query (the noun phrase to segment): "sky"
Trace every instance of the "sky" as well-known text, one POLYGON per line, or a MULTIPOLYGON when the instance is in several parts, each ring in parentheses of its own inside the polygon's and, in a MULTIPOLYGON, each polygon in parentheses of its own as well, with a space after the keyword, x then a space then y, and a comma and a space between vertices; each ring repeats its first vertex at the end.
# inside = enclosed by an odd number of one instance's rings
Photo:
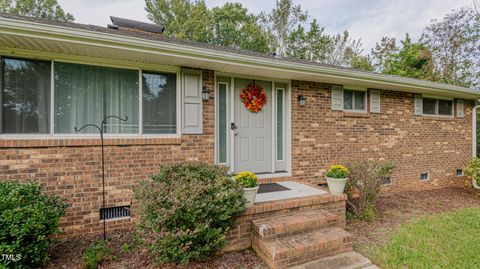
MULTIPOLYGON (((364 52, 368 53, 383 36, 388 36, 403 40, 405 33, 409 33, 413 40, 418 40, 425 26, 433 19, 440 19, 451 10, 473 5, 473 0, 347 0, 293 0, 297 4, 301 4, 302 8, 308 12, 310 18, 316 18, 321 26, 325 27, 327 33, 332 34, 348 30, 353 38, 362 40, 364 52)), ((148 22, 144 8, 144 0, 57 0, 64 10, 73 14, 76 22, 104 26, 110 23, 109 15, 148 22)), ((273 7, 276 0, 245 0, 240 2, 252 12, 256 14, 262 11, 270 11, 273 7)), ((205 0, 208 7, 223 5, 227 0, 205 0)))

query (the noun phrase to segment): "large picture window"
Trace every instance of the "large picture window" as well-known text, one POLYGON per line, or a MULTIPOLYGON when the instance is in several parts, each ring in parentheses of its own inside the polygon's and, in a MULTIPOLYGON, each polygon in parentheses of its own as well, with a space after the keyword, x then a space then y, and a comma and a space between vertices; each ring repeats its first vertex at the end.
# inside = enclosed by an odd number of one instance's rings
POLYGON ((1 102, 2 106, 1 111, 2 118, 1 133, 9 133, 26 134, 30 133, 45 134, 50 132, 49 128, 51 76, 51 63, 49 62, 4 58, 2 61, 2 84, 1 102))
MULTIPOLYGON (((143 72, 139 69, 127 69, 58 62, 29 60, 2 58, 1 81, 1 116, 0 133, 7 134, 75 134, 74 127, 80 127, 88 123, 94 123, 99 124, 104 117, 112 115, 129 118, 126 122, 115 120, 108 121, 104 131, 108 134, 177 134, 177 74, 164 72, 143 72)), ((87 128, 82 131, 85 135, 96 133, 95 129, 87 128)))

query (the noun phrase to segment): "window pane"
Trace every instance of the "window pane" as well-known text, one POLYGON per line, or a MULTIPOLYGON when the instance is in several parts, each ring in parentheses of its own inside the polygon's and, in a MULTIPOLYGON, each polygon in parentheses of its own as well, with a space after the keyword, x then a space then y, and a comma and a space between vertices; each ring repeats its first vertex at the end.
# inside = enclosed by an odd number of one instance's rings
MULTIPOLYGON (((111 116, 128 117, 128 121, 124 122, 117 119, 110 119, 105 126, 105 133, 138 133, 139 94, 138 81, 138 71, 75 64, 61 63, 54 63, 55 79, 55 133, 75 133, 74 127, 78 128, 86 124, 92 123, 98 125, 107 116, 111 116)), ((98 133, 94 128, 87 128, 81 133, 98 133)))
POLYGON ((354 108, 356 110, 364 110, 365 108, 365 96, 366 92, 360 91, 354 91, 354 99, 355 103, 354 108))
POLYGON ((227 93, 226 84, 221 83, 218 87, 219 91, 219 113, 218 122, 219 138, 218 153, 219 163, 227 163, 227 93))
POLYGON ((277 108, 276 115, 277 113, 276 118, 277 122, 276 123, 277 153, 277 160, 283 160, 283 139, 284 141, 283 132, 283 128, 284 108, 283 104, 284 96, 283 90, 277 90, 277 99, 276 108, 277 108))
POLYGON ((50 96, 51 80, 51 62, 36 61, 13 59, 3 59, 3 78, 2 101, 2 133, 49 133, 50 96))
POLYGON ((347 110, 352 110, 353 108, 353 91, 349 90, 344 90, 344 101, 343 99, 344 105, 344 109, 347 110))
POLYGON ((162 73, 143 73, 142 77, 143 81, 143 133, 148 134, 172 134, 176 133, 176 74, 162 73))
POLYGON ((435 109, 437 99, 423 98, 423 114, 427 114, 432 115, 436 114, 436 107, 435 109))
POLYGON ((439 110, 439 115, 452 115, 453 101, 451 100, 438 100, 439 110))

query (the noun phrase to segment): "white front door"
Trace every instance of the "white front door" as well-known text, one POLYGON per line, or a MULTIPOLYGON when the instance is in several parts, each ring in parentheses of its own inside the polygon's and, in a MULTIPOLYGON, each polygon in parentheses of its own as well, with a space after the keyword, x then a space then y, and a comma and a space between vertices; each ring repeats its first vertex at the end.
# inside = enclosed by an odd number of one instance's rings
POLYGON ((234 88, 234 134, 234 167, 235 172, 247 171, 251 171, 255 173, 272 173, 272 168, 273 153, 272 148, 273 143, 272 128, 272 83, 264 81, 255 81, 244 79, 235 79, 234 88), (250 83, 254 83, 264 89, 267 95, 267 103, 260 112, 254 113, 247 109, 239 97, 241 93, 242 89, 246 88, 250 83))

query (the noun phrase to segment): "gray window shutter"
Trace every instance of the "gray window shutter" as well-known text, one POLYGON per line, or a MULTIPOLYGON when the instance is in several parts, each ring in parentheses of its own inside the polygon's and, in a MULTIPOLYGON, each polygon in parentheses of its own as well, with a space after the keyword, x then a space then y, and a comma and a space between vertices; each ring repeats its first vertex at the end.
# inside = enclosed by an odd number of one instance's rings
POLYGON ((183 128, 182 133, 187 134, 203 134, 203 118, 202 95, 202 76, 201 71, 197 70, 182 70, 183 102, 183 128))
POLYGON ((339 85, 332 85, 331 104, 331 109, 334 110, 343 110, 343 86, 339 85))
POLYGON ((457 108, 457 117, 464 117, 464 101, 459 99, 456 100, 457 108))
POLYGON ((380 91, 376 90, 370 90, 370 112, 375 113, 380 113, 380 91))
POLYGON ((415 115, 422 115, 423 113, 423 100, 422 95, 415 95, 415 99, 414 104, 415 105, 414 112, 415 115))

